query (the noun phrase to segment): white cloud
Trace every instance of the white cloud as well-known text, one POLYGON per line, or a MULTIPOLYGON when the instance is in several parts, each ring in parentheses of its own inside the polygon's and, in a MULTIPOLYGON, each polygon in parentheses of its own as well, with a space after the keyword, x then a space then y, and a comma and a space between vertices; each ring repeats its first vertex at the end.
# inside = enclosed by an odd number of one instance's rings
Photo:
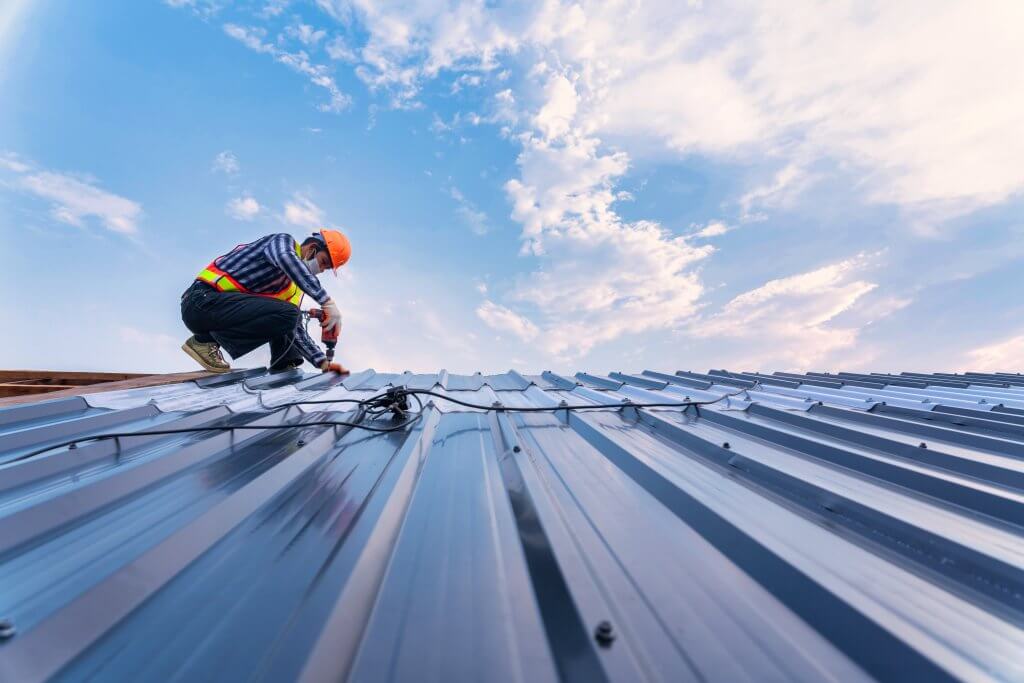
POLYGON ((190 10, 196 15, 203 18, 210 18, 222 9, 224 5, 224 0, 164 0, 165 4, 173 8, 180 9, 184 8, 190 10))
POLYGON ((0 155, 0 167, 18 175, 9 185, 51 202, 51 215, 57 220, 78 227, 84 227, 86 218, 96 218, 107 230, 132 236, 138 232, 138 222, 143 212, 139 203, 99 188, 96 180, 87 176, 82 176, 39 169, 29 162, 21 160, 17 155, 8 152, 0 155))
POLYGON ((577 94, 575 88, 568 78, 560 74, 556 74, 549 79, 545 88, 544 103, 533 120, 534 125, 546 139, 557 138, 568 133, 576 115, 577 107, 577 94))
POLYGON ((733 228, 720 221, 712 221, 692 234, 692 237, 705 239, 720 236, 732 231, 733 228))
MULTIPOLYGON (((837 316, 852 309, 861 298, 876 288, 877 284, 861 279, 861 272, 871 265, 871 256, 859 255, 811 271, 770 281, 755 289, 740 294, 727 303, 718 313, 696 321, 685 330, 687 335, 706 338, 734 338, 746 342, 734 361, 740 365, 808 369, 833 354, 853 347, 858 337, 858 327, 835 324, 837 316)), ((890 306, 882 315, 897 309, 890 306)))
POLYGON ((711 247, 695 248, 682 237, 673 237, 656 223, 644 222, 625 224, 616 219, 606 223, 580 224, 569 230, 554 232, 547 236, 542 264, 537 270, 521 278, 511 295, 512 300, 536 307, 544 321, 543 349, 556 356, 573 358, 585 355, 596 345, 629 334, 672 328, 696 314, 703 287, 695 272, 689 268, 712 253, 711 247))
POLYGON ((30 170, 32 166, 21 160, 19 156, 10 152, 5 152, 0 155, 0 167, 7 169, 16 173, 24 173, 30 170))
POLYGON ((962 364, 964 370, 986 372, 1019 372, 1024 358, 1024 334, 1020 334, 1001 341, 979 347, 967 352, 966 357, 962 364))
POLYGON ((625 172, 628 164, 627 157, 621 153, 601 154, 597 140, 592 138, 573 138, 559 145, 527 137, 518 160, 522 178, 510 180, 506 185, 506 190, 513 202, 513 217, 522 223, 526 250, 539 254, 543 253, 545 232, 560 232, 571 227, 574 218, 589 222, 604 222, 618 220, 610 209, 615 197, 611 189, 614 180, 625 172))
POLYGON ((558 64, 559 68, 532 97, 541 100, 535 128, 550 137, 571 124, 588 133, 626 143, 634 154, 666 145, 681 153, 699 153, 728 159, 777 159, 782 173, 792 164, 827 158, 860 170, 864 192, 874 201, 913 205, 936 202, 961 210, 998 202, 1024 189, 1024 137, 1017 131, 1024 108, 1024 71, 1008 66, 1024 62, 1024 44, 1017 29, 1024 23, 1024 4, 1013 0, 987 2, 982 10, 968 3, 794 0, 786 3, 723 2, 712 5, 661 0, 634 6, 620 3, 541 0, 508 4, 460 3, 454 10, 443 3, 409 1, 391 4, 359 0, 320 0, 320 7, 343 22, 357 16, 369 34, 360 75, 373 87, 392 88, 399 103, 415 97, 421 81, 447 69, 485 73, 496 69, 506 55, 542 54, 546 63, 534 72, 535 80, 558 64), (576 111, 573 115, 570 87, 577 92, 576 111))
POLYGON ((307 196, 297 192, 291 200, 285 203, 282 219, 290 224, 314 229, 319 229, 325 225, 325 212, 307 196))
POLYGON ((297 40, 308 47, 314 47, 327 35, 325 30, 317 30, 311 25, 299 22, 288 26, 285 30, 285 35, 292 39, 297 40))
POLYGON ((260 212, 262 208, 260 204, 255 199, 250 196, 244 196, 231 199, 227 204, 225 210, 228 215, 238 220, 247 221, 253 220, 260 212))
POLYGON ((531 341, 538 336, 539 330, 536 325, 526 318, 505 307, 486 299, 476 310, 477 316, 495 331, 510 333, 525 342, 531 341))
POLYGON ((371 0, 318 0, 317 4, 326 12, 341 23, 346 24, 356 17, 364 26, 368 34, 366 45, 360 51, 361 65, 355 73, 372 89, 382 89, 391 93, 391 106, 398 108, 414 106, 422 80, 434 77, 443 70, 455 67, 480 72, 488 72, 496 68, 498 55, 516 48, 521 42, 507 22, 519 24, 524 13, 519 7, 489 7, 479 2, 457 3, 405 2, 389 5, 371 0))
POLYGON ((324 89, 328 92, 329 100, 317 106, 321 111, 335 113, 341 112, 351 104, 351 98, 342 92, 326 66, 311 62, 308 55, 304 51, 290 52, 281 49, 271 43, 263 42, 267 32, 261 28, 249 28, 233 24, 224 24, 225 33, 254 51, 270 55, 278 62, 306 76, 312 84, 324 89))
POLYGON ((66 174, 43 171, 24 175, 21 186, 38 196, 53 201, 52 215, 60 221, 80 227, 85 217, 96 217, 108 230, 124 234, 137 234, 137 224, 142 212, 141 206, 136 202, 98 188, 94 184, 66 174))
POLYGON ((711 246, 696 247, 652 221, 625 222, 612 207, 619 197, 612 190, 613 183, 627 168, 627 158, 621 153, 601 153, 598 141, 562 127, 554 115, 546 125, 545 137, 523 136, 524 148, 519 158, 520 178, 509 181, 505 188, 513 204, 513 217, 523 224, 523 251, 541 258, 536 270, 520 278, 509 299, 536 310, 544 332, 539 343, 546 352, 562 358, 577 358, 588 353, 594 346, 628 334, 675 327, 694 315, 704 288, 692 267, 714 252, 711 246))
POLYGON ((465 88, 468 87, 479 87, 484 79, 478 74, 464 73, 457 77, 453 82, 450 89, 451 94, 457 94, 465 88))
POLYGON ((222 172, 228 175, 233 175, 238 173, 240 169, 239 162, 236 155, 228 149, 220 152, 216 155, 212 164, 212 170, 222 172))
POLYGON ((349 47, 344 38, 340 36, 336 36, 324 46, 329 57, 334 60, 352 63, 356 62, 358 58, 355 52, 349 47))
POLYGON ((284 12, 291 2, 291 0, 267 0, 262 8, 259 12, 259 16, 263 18, 270 18, 278 16, 284 12))
POLYGON ((628 17, 615 5, 586 5, 586 28, 566 36, 558 45, 561 59, 592 75, 593 92, 584 115, 602 133, 659 139, 679 150, 729 156, 770 154, 782 160, 829 158, 860 168, 867 194, 874 201, 908 204, 939 201, 971 207, 997 202, 1024 188, 1024 170, 1017 161, 1024 152, 1024 139, 1015 131, 1024 107, 1024 74, 1005 65, 1024 62, 1024 44, 1017 29, 1024 20, 1024 5, 1014 1, 986 3, 984 11, 961 3, 903 2, 850 2, 821 3, 806 1, 771 4, 724 3, 695 10, 653 5, 628 17))
POLYGON ((756 208, 788 207, 794 203, 799 195, 803 193, 816 178, 796 163, 790 163, 775 172, 770 182, 753 188, 741 196, 738 203, 741 209, 741 215, 744 220, 753 220, 764 218, 763 214, 755 213, 756 208))
POLYGON ((487 215, 483 212, 477 209, 475 205, 464 196, 458 188, 452 187, 450 190, 450 195, 457 203, 456 213, 470 229, 476 235, 485 235, 489 230, 487 215))

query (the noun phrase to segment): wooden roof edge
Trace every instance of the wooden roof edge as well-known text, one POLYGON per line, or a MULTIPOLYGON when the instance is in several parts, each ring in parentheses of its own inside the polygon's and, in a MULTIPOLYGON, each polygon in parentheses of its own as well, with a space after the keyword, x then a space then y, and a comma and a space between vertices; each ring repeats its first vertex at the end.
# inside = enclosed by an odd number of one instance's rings
MULTIPOLYGON (((137 375, 115 381, 108 381, 62 389, 42 394, 38 393, 0 398, 0 408, 15 405, 52 400, 74 396, 109 391, 114 391, 171 384, 193 380, 214 374, 204 371, 165 374, 137 375)), ((82 373, 95 375, 100 373, 82 373)), ((123 375, 124 373, 109 373, 123 375)))
POLYGON ((8 382, 24 380, 63 380, 83 384, 126 380, 141 377, 151 376, 155 373, 121 373, 109 372, 75 371, 27 370, 20 369, 8 370, 0 369, 0 382, 8 382))

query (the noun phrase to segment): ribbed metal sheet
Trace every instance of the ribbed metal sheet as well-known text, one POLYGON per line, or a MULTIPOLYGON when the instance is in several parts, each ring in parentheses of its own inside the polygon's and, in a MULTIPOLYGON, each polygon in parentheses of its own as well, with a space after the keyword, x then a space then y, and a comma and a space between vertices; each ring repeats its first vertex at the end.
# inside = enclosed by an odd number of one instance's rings
POLYGON ((1024 680, 1024 375, 1009 375, 710 372, 428 375, 363 372, 347 377, 246 371, 194 382, 51 401, 0 410, 0 620, 0 680, 532 681, 857 681, 1024 680), (512 413, 476 410, 433 399, 413 427, 387 435, 303 423, 351 416, 345 403, 270 409, 284 401, 366 398, 389 386, 421 387, 485 406, 608 405, 595 412, 512 413), (39 447, 93 434, 223 424, 283 424, 287 429, 141 436, 91 442, 18 460, 39 447), (711 399, 737 394, 702 409, 636 408, 637 403, 711 399))

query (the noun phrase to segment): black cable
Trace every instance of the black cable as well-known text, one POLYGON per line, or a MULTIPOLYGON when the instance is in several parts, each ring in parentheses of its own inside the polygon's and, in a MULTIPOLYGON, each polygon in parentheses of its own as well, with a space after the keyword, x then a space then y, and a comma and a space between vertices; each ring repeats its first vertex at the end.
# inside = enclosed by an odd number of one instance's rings
MULTIPOLYGON (((380 433, 387 433, 402 430, 420 419, 422 415, 422 402, 415 397, 419 406, 419 410, 402 423, 388 427, 377 427, 362 423, 362 418, 368 411, 366 405, 376 408, 384 401, 392 399, 398 394, 391 392, 361 400, 356 399, 320 400, 287 403, 269 408, 269 414, 286 407, 308 403, 359 403, 360 408, 354 421, 340 420, 323 420, 284 425, 229 425, 148 430, 134 432, 110 433, 81 437, 47 446, 6 461, 0 462, 0 466, 28 459, 54 449, 65 447, 74 447, 81 442, 142 436, 238 430, 263 430, 294 429, 306 426, 345 426, 380 433)), ((396 411, 390 408, 374 411, 374 416, 396 411)))
POLYGON ((110 433, 78 438, 47 446, 4 462, 0 466, 21 461, 61 447, 75 447, 79 442, 142 436, 239 430, 260 430, 293 429, 305 426, 344 426, 380 433, 387 433, 401 430, 416 422, 422 417, 423 404, 418 397, 426 395, 449 401, 455 404, 488 412, 545 412, 620 409, 626 407, 638 408, 675 407, 685 408, 711 405, 746 392, 757 387, 761 383, 755 382, 752 386, 711 400, 675 402, 652 402, 638 403, 627 401, 620 404, 586 404, 533 407, 508 407, 501 405, 486 406, 453 398, 447 395, 424 389, 391 388, 382 394, 378 394, 367 399, 319 399, 289 402, 273 406, 260 405, 272 413, 291 406, 340 403, 355 403, 360 405, 355 421, 325 420, 285 425, 245 425, 178 428, 119 433, 110 433), (377 417, 389 412, 396 416, 408 414, 408 407, 404 399, 410 396, 417 401, 418 409, 410 418, 400 424, 389 427, 375 427, 363 423, 362 418, 366 415, 377 417))
POLYGON ((434 396, 463 406, 487 411, 504 412, 554 412, 564 410, 575 411, 579 410, 614 409, 625 407, 642 408, 665 407, 697 407, 715 404, 723 400, 747 392, 760 384, 756 383, 748 388, 744 388, 732 393, 722 395, 716 399, 701 401, 688 400, 683 402, 648 402, 644 403, 628 402, 617 404, 587 404, 533 407, 514 407, 476 404, 453 398, 447 395, 423 389, 402 389, 403 395, 414 395, 418 394, 434 396))
MULTIPOLYGON (((663 407, 697 407, 711 405, 754 389, 761 384, 756 382, 749 387, 737 390, 714 399, 699 401, 688 400, 680 402, 647 402, 643 403, 629 402, 614 404, 586 404, 532 407, 514 407, 477 404, 454 398, 448 395, 424 389, 415 389, 395 388, 391 390, 396 396, 430 395, 466 407, 487 411, 503 412, 554 412, 564 410, 576 410, 617 409, 624 407, 644 408, 663 407)), ((331 399, 295 401, 264 407, 276 409, 280 407, 348 402, 362 403, 372 401, 377 397, 362 400, 354 399, 331 399)))

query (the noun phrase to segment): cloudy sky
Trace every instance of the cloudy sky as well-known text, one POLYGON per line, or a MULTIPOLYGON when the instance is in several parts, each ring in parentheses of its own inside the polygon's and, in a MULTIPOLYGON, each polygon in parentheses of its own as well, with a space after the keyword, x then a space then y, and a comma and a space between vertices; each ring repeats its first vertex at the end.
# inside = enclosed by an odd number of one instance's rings
MULTIPOLYGON (((0 282, 7 294, 0 303, 0 367, 157 371, 189 370, 177 299, 202 265, 235 245, 276 230, 302 237, 321 225, 342 228, 354 243, 350 268, 325 283, 345 314, 340 359, 351 367, 419 371, 759 369, 885 370, 1024 369, 1024 68, 1024 3, 1014 0, 869 2, 600 1, 169 0, 61 3, 55 0, 5 0, 0 10, 0 282)), ((266 362, 256 353, 237 365, 266 362)))

